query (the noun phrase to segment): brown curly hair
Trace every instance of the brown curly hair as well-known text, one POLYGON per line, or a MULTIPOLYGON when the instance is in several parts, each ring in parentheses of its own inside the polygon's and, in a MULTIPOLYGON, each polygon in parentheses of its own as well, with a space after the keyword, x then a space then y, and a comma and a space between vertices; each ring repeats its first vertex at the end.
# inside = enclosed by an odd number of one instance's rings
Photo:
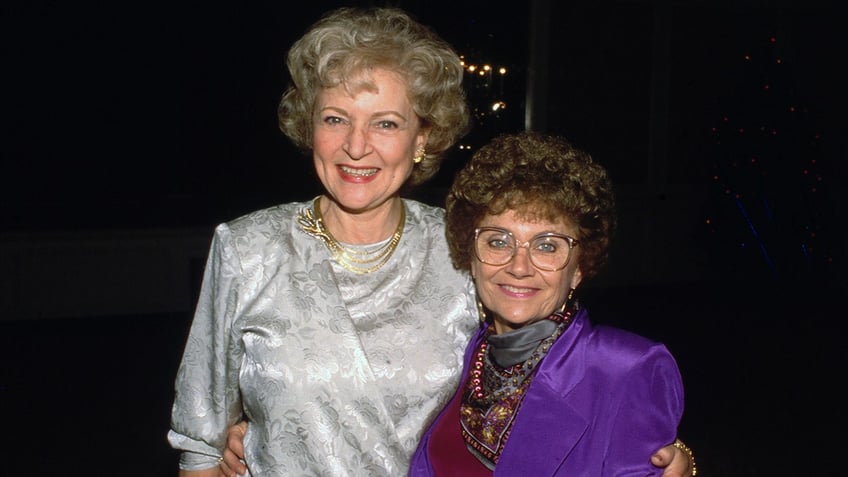
POLYGON ((361 87, 362 74, 375 68, 387 69, 401 75, 406 81, 409 99, 424 128, 430 129, 424 159, 414 167, 408 184, 417 185, 431 178, 438 171, 446 151, 469 130, 469 111, 462 85, 464 70, 459 57, 452 47, 428 28, 414 20, 399 8, 342 8, 331 11, 314 24, 289 50, 287 60, 292 83, 283 96, 277 111, 280 129, 302 150, 312 150, 313 130, 313 110, 317 95, 323 89, 342 85, 351 90, 361 87))
POLYGON ((576 147, 564 138, 532 132, 525 132, 499 136, 476 152, 466 166, 458 173, 446 199, 446 233, 454 268, 469 271, 474 255, 473 247, 474 230, 486 215, 498 215, 512 209, 528 220, 565 221, 576 226, 580 249, 579 266, 585 278, 594 277, 606 262, 611 239, 616 226, 615 202, 612 185, 604 168, 593 160, 590 154, 576 147))

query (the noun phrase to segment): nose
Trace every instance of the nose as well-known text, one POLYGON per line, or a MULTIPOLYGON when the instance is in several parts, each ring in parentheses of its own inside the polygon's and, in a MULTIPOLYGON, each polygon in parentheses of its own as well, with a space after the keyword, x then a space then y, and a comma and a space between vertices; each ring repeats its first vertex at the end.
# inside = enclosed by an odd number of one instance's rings
POLYGON ((518 277, 523 276, 528 276, 532 274, 534 268, 530 260, 530 254, 529 243, 525 243, 523 244, 516 244, 515 252, 513 258, 507 265, 507 271, 514 276, 518 277))
POLYGON ((348 131, 343 148, 350 158, 354 160, 359 160, 368 155, 372 151, 367 132, 365 127, 357 126, 353 125, 348 131))

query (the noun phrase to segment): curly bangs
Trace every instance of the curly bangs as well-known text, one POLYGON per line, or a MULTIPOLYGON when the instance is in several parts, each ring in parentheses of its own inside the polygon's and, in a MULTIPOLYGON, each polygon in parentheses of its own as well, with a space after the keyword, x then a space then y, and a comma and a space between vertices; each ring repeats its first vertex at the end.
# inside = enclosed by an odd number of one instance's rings
POLYGON ((595 162, 588 153, 576 147, 564 138, 532 132, 524 132, 499 136, 477 151, 469 162, 457 175, 446 200, 447 216, 447 236, 454 268, 468 271, 472 262, 474 229, 486 215, 499 215, 511 209, 527 220, 562 221, 577 227, 581 250, 579 261, 580 268, 586 278, 594 277, 606 262, 611 238, 616 226, 615 203, 612 185, 604 168, 595 162))

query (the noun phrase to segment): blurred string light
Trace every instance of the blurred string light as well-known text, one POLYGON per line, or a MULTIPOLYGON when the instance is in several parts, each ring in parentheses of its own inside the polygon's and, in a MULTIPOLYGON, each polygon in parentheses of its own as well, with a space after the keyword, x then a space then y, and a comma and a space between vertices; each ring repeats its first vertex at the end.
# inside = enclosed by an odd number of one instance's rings
POLYGON ((703 222, 715 237, 733 237, 737 250, 754 250, 771 273, 777 276, 799 258, 810 271, 832 263, 833 258, 820 239, 826 199, 820 194, 824 181, 819 162, 821 134, 807 125, 808 109, 799 103, 792 85, 784 84, 790 76, 784 69, 788 66, 775 52, 777 37, 771 36, 760 51, 742 55, 747 81, 735 88, 734 95, 727 103, 731 111, 724 113, 710 130, 712 141, 716 147, 712 178, 721 196, 732 203, 736 218, 726 209, 715 207, 703 222))
MULTIPOLYGON (((466 90, 472 110, 472 115, 478 127, 493 127, 492 123, 502 119, 502 115, 509 106, 504 94, 505 81, 509 71, 506 66, 496 66, 491 62, 475 62, 467 60, 465 55, 460 55, 460 61, 466 73, 466 90)), ((471 146, 466 143, 459 146, 461 150, 470 150, 471 146)))

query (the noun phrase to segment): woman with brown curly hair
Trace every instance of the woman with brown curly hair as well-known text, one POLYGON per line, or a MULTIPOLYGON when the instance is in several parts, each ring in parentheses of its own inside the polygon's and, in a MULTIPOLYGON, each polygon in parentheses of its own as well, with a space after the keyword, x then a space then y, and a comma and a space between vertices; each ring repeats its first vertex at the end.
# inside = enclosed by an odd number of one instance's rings
POLYGON ((622 330, 592 324, 574 292, 583 281, 594 277, 605 262, 616 222, 613 190, 605 170, 586 153, 560 138, 531 133, 501 136, 479 150, 457 176, 447 198, 447 238, 454 266, 473 275, 480 304, 480 325, 465 353, 465 377, 452 400, 425 434, 411 465, 410 476, 476 476, 502 475, 567 476, 661 475, 650 459, 654 449, 674 442, 683 409, 683 387, 676 363, 665 346, 622 330))

